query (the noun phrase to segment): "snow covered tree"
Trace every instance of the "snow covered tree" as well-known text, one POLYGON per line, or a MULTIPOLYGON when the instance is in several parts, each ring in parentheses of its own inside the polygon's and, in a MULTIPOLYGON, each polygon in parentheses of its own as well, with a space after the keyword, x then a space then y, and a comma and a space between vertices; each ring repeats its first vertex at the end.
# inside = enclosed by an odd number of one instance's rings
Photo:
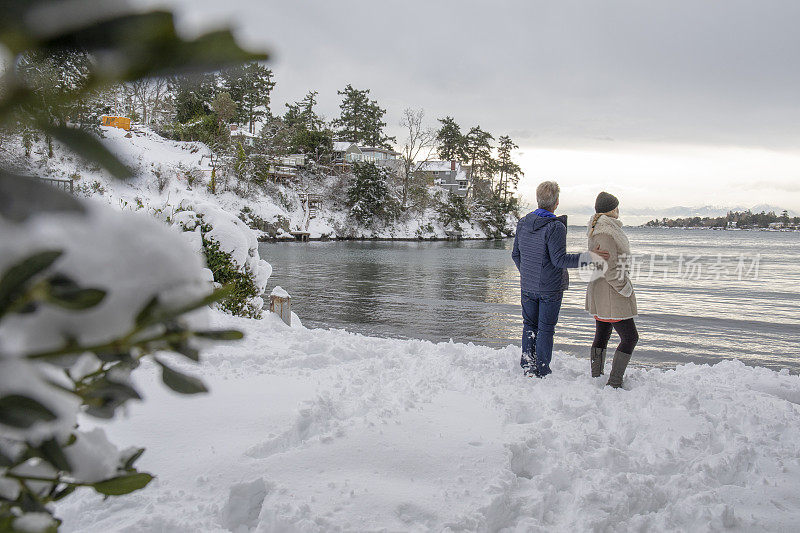
POLYGON ((498 154, 496 167, 499 174, 497 193, 501 195, 506 202, 510 193, 513 194, 521 176, 524 175, 520 166, 512 161, 512 151, 519 148, 511 139, 509 136, 501 136, 498 141, 498 154))
POLYGON ((219 92, 214 98, 212 102, 212 108, 217 120, 220 131, 222 131, 231 121, 236 116, 237 110, 237 105, 228 92, 219 92))
POLYGON ((495 162, 492 156, 492 149, 491 142, 494 138, 491 134, 481 129, 480 126, 474 126, 464 137, 464 152, 469 163, 470 169, 471 186, 473 190, 473 194, 480 196, 492 194, 491 180, 495 167, 495 162))
POLYGON ((295 132, 295 129, 287 125, 285 121, 282 117, 270 117, 264 124, 261 129, 256 144, 257 150, 269 157, 280 157, 290 154, 292 150, 295 132))
POLYGON ((308 154, 318 161, 331 153, 333 135, 331 131, 325 127, 325 122, 314 110, 317 102, 318 91, 309 91, 303 99, 292 104, 286 104, 287 110, 283 118, 283 122, 288 131, 289 145, 290 151, 308 154))
POLYGON ((436 140, 438 144, 438 152, 439 156, 442 160, 455 161, 466 161, 466 140, 461 132, 460 127, 452 117, 447 116, 443 119, 439 119, 441 126, 436 135, 436 140))
POLYGON ((369 98, 370 89, 358 90, 348 84, 344 90, 337 92, 343 97, 340 107, 340 116, 333 121, 333 126, 337 129, 337 133, 340 138, 346 141, 368 146, 391 148, 390 142, 394 142, 396 138, 386 136, 384 132, 386 124, 383 120, 386 110, 381 108, 376 101, 369 98))
POLYGON ((20 123, 37 123, 48 127, 36 128, 43 130, 49 158, 53 156, 52 136, 49 132, 49 127, 65 128, 68 123, 75 124, 84 130, 99 132, 99 116, 93 104, 94 93, 87 90, 90 82, 91 60, 84 50, 62 50, 51 53, 32 51, 22 54, 16 64, 16 75, 32 92, 32 98, 17 108, 20 123))
POLYGON ((161 122, 166 111, 166 101, 168 93, 169 84, 167 79, 162 77, 142 79, 129 83, 124 86, 130 97, 133 109, 138 115, 142 123, 149 124, 152 122, 161 122))
POLYGON ((180 123, 187 123, 212 112, 211 104, 215 92, 216 76, 212 73, 204 73, 198 74, 192 74, 180 75, 172 77, 169 84, 169 90, 173 97, 175 109, 175 120, 180 123))
POLYGON ((303 99, 293 104, 286 104, 287 110, 284 116, 284 120, 288 126, 301 126, 309 131, 320 131, 324 125, 324 121, 316 112, 314 108, 317 104, 318 91, 309 91, 303 99))
POLYGON ((470 221, 470 212, 466 197, 446 192, 438 196, 435 206, 440 223, 445 227, 451 227, 458 231, 462 230, 461 224, 470 221))
POLYGON ((237 105, 236 122, 240 124, 247 124, 249 133, 255 133, 255 125, 257 121, 270 114, 269 106, 271 101, 271 93, 276 83, 273 79, 273 73, 271 69, 258 63, 254 62, 246 64, 239 65, 223 70, 220 75, 222 90, 226 91, 237 105))
POLYGON ((347 198, 347 204, 350 210, 350 215, 361 224, 371 225, 379 221, 386 221, 394 216, 396 209, 396 203, 391 195, 388 182, 390 178, 388 169, 380 167, 369 161, 369 163, 358 163, 354 165, 352 180, 346 192, 347 198))

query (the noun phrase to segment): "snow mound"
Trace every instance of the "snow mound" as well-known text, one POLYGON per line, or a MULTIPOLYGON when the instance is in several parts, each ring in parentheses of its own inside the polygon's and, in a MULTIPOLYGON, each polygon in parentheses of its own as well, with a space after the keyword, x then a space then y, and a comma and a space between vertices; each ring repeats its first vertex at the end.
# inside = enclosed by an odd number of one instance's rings
POLYGON ((271 296, 274 296, 280 298, 289 298, 290 296, 288 292, 280 286, 275 286, 271 292, 271 296))
POLYGON ((554 356, 554 374, 540 381, 523 377, 518 368, 518 348, 494 349, 470 345, 370 338, 341 331, 286 328, 279 320, 252 321, 213 313, 215 326, 243 329, 248 334, 243 344, 211 350, 205 358, 205 377, 213 393, 190 402, 168 394, 146 378, 143 384, 150 401, 132 406, 130 419, 107 429, 118 443, 139 442, 159 452, 142 457, 141 466, 158 473, 160 482, 110 508, 90 492, 58 506, 66 531, 112 531, 116 530, 159 531, 165 522, 182 530, 223 531, 439 530, 461 531, 789 531, 800 521, 800 434, 800 377, 728 361, 711 366, 684 365, 672 370, 631 368, 623 390, 612 390, 589 376, 589 360, 559 353, 554 356))
MULTIPOLYGON (((209 202, 192 202, 185 200, 179 204, 179 211, 171 217, 172 226, 183 230, 182 235, 201 257, 203 253, 202 243, 203 238, 218 243, 220 251, 230 254, 231 259, 241 273, 252 275, 259 294, 263 295, 269 278, 272 273, 272 266, 267 262, 259 257, 257 234, 237 217, 216 205, 209 202)), ((262 296, 250 298, 248 305, 255 309, 261 309, 264 304, 262 296)))

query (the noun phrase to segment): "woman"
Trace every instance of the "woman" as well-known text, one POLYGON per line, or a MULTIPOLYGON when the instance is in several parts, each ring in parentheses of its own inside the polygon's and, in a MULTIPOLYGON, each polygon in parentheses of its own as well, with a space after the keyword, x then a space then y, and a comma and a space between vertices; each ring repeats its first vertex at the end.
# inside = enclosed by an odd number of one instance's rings
POLYGON ((603 373, 607 346, 613 328, 620 337, 620 342, 613 357, 612 368, 607 384, 615 388, 621 387, 624 373, 638 339, 638 333, 634 321, 637 314, 637 302, 629 274, 628 262, 630 255, 630 245, 628 239, 622 229, 622 223, 619 219, 619 199, 606 192, 602 192, 596 197, 595 212, 589 222, 588 232, 589 250, 599 247, 610 252, 606 268, 587 285, 586 310, 594 316, 596 324, 596 332, 591 351, 591 377, 598 377, 603 373))

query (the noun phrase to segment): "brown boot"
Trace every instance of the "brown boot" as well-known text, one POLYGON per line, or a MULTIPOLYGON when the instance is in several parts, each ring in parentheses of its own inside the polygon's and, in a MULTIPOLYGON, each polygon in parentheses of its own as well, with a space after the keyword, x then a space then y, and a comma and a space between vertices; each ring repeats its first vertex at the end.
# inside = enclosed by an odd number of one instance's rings
POLYGON ((590 360, 591 362, 591 376, 594 378, 598 377, 604 373, 605 358, 606 354, 606 349, 602 348, 592 347, 591 350, 590 360))
POLYGON ((631 357, 631 354, 627 354, 618 350, 616 350, 613 358, 612 367, 607 384, 608 385, 614 388, 619 388, 622 386, 624 373, 631 357))

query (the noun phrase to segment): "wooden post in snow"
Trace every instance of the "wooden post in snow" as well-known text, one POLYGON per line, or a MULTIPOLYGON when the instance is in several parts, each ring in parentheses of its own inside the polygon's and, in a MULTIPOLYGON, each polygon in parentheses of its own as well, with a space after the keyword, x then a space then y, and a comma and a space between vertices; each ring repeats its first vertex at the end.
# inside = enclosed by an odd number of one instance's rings
POLYGON ((276 286, 270 294, 270 312, 277 314, 285 324, 291 326, 291 297, 286 291, 279 286, 276 286))

